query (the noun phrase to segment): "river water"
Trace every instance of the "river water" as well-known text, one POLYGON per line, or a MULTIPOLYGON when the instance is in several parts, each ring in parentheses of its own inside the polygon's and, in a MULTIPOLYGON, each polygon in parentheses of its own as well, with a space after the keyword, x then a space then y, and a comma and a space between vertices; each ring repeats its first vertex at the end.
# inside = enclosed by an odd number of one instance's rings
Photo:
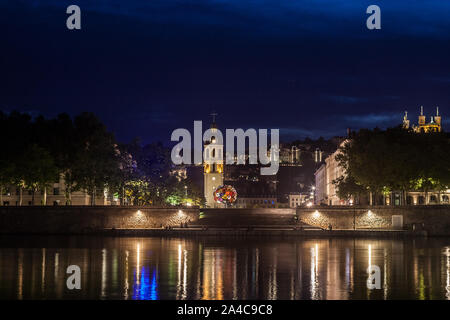
POLYGON ((310 239, 235 239, 213 238, 194 239, 72 236, 68 237, 45 236, 1 236, 0 241, 0 299, 244 299, 450 299, 450 239, 412 239, 400 240, 332 238, 310 239), (67 274, 67 268, 72 265, 79 266, 81 289, 68 290, 66 283, 71 274, 67 274), (379 279, 380 289, 367 289, 368 266, 378 266, 380 270, 379 279))

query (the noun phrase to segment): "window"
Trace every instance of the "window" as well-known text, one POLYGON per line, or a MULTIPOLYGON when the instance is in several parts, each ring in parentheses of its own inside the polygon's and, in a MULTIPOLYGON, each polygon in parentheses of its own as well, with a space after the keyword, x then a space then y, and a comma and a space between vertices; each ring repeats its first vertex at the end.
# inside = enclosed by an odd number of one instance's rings
POLYGON ((10 188, 5 188, 3 191, 3 195, 8 196, 12 195, 11 194, 11 192, 10 188))
POLYGON ((53 188, 53 195, 59 195, 59 188, 53 188))
POLYGON ((394 195, 394 205, 398 206, 399 204, 400 206, 401 201, 400 194, 396 193, 394 195))
POLYGON ((423 196, 419 196, 418 201, 419 199, 419 204, 424 204, 425 202, 425 198, 423 196))

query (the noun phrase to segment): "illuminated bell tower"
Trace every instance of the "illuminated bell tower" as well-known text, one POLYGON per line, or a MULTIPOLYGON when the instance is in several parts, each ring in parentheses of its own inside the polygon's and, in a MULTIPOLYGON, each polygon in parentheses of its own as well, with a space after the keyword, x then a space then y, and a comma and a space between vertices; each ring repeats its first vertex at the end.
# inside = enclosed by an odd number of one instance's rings
POLYGON ((442 131, 441 122, 441 116, 439 114, 439 109, 437 106, 436 111, 436 116, 434 117, 434 121, 438 126, 438 131, 440 132, 442 131))
POLYGON ((217 131, 217 127, 215 121, 215 116, 218 114, 212 113, 213 119, 211 126, 211 131, 212 135, 210 141, 205 141, 204 148, 204 194, 206 201, 206 207, 222 207, 222 205, 218 204, 214 201, 214 192, 219 186, 223 185, 223 143, 219 143, 219 142, 214 135, 217 131))
POLYGON ((426 119, 425 120, 425 115, 423 113, 423 106, 421 106, 421 110, 418 120, 418 125, 421 126, 425 125, 426 119))

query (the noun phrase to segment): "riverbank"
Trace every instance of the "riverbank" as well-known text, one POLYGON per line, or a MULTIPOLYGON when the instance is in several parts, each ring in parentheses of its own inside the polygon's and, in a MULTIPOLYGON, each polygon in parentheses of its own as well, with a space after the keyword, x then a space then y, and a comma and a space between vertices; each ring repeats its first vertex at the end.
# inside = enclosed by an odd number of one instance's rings
POLYGON ((170 229, 112 229, 104 230, 101 234, 109 236, 128 236, 151 237, 242 237, 256 237, 260 238, 275 237, 346 237, 368 238, 372 237, 381 238, 390 238, 427 237, 426 231, 390 230, 331 230, 310 229, 300 230, 281 228, 219 228, 174 228, 170 229))
POLYGON ((434 206, 376 207, 323 207, 290 209, 272 208, 232 209, 168 208, 117 206, 64 206, 46 207, 42 206, 14 207, 0 207, 0 234, 104 234, 110 232, 130 234, 139 233, 158 236, 174 235, 187 236, 240 236, 244 235, 265 236, 364 236, 400 237, 407 236, 450 236, 450 205, 434 206), (187 230, 178 227, 189 225, 187 230), (331 227, 333 231, 324 231, 331 227))
POLYGON ((5 235, 50 235, 85 235, 115 237, 149 237, 172 238, 200 238, 205 237, 234 238, 293 238, 297 237, 302 238, 330 238, 334 237, 351 238, 367 238, 390 239, 415 238, 424 238, 428 237, 427 231, 393 230, 333 230, 307 229, 303 230, 267 228, 210 228, 206 229, 202 228, 172 228, 168 229, 156 228, 149 228, 147 229, 111 229, 99 230, 92 232, 79 233, 75 232, 71 234, 54 232, 48 233, 31 232, 23 233, 17 232, 5 233, 1 233, 0 236, 5 235))

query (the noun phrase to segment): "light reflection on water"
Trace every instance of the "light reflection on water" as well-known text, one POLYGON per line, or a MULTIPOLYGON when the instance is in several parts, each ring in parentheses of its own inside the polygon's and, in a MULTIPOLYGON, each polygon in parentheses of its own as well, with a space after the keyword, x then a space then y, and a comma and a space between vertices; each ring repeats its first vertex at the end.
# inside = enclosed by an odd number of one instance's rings
POLYGON ((40 237, 36 236, 20 237, 0 237, 0 299, 131 299, 146 300, 169 299, 444 299, 450 300, 450 239, 420 239, 398 240, 356 239, 296 239, 286 240, 218 239, 118 238, 96 237, 40 237), (81 290, 70 290, 66 289, 67 267, 74 264, 80 266, 82 273, 81 290), (382 290, 369 290, 366 285, 367 277, 366 270, 369 265, 380 266, 382 290))

